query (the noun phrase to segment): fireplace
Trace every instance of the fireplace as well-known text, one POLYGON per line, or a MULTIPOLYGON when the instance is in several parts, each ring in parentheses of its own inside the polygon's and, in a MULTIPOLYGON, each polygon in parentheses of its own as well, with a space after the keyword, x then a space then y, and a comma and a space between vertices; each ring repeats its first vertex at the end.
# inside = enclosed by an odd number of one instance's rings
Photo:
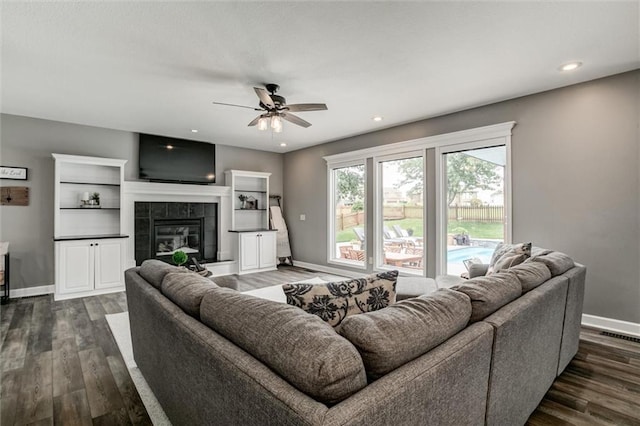
POLYGON ((217 237, 217 203, 185 203, 163 202, 135 202, 135 254, 136 264, 140 265, 145 259, 158 259, 172 264, 172 256, 175 251, 180 250, 184 251, 189 259, 194 258, 203 263, 215 262, 218 244, 217 237))
POLYGON ((153 225, 152 252, 155 251, 155 257, 162 260, 166 255, 168 260, 176 251, 182 251, 186 253, 189 258, 195 257, 199 261, 204 259, 204 252, 203 235, 204 227, 202 218, 196 219, 159 219, 153 220, 153 225))

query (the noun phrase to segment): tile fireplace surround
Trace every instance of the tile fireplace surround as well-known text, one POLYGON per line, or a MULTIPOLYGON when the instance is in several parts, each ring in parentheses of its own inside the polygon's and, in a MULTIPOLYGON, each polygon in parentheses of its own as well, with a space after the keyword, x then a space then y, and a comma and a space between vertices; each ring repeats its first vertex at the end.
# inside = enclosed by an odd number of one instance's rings
POLYGON ((230 187, 224 186, 179 184, 136 181, 126 181, 124 185, 123 208, 123 233, 132 237, 128 238, 127 261, 127 267, 135 267, 135 224, 134 218, 135 214, 135 202, 170 202, 193 203, 218 203, 217 225, 218 247, 217 260, 233 259, 231 234, 227 231, 231 228, 231 192, 230 187))

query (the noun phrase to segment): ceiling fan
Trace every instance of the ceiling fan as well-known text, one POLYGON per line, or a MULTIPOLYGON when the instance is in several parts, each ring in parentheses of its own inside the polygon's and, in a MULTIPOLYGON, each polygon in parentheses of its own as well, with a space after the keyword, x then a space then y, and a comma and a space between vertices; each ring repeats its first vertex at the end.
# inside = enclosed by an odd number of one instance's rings
POLYGON ((258 130, 266 130, 270 127, 277 133, 282 131, 283 126, 282 119, 286 120, 292 123, 307 128, 312 124, 290 112, 299 112, 327 110, 326 104, 320 103, 315 103, 295 104, 287 105, 284 97, 275 94, 279 89, 279 85, 275 84, 266 84, 264 88, 253 87, 259 99, 259 108, 218 102, 212 104, 247 108, 263 112, 249 123, 248 126, 258 126, 258 130))

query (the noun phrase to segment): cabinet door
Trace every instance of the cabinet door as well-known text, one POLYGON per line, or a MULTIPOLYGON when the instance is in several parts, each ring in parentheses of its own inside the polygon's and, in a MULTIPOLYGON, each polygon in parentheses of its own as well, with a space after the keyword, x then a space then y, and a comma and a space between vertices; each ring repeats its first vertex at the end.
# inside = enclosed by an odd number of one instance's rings
POLYGON ((123 240, 100 240, 94 243, 95 259, 95 288, 98 289, 122 286, 124 281, 123 272, 124 271, 123 264, 123 240))
POLYGON ((259 237, 260 245, 260 268, 274 267, 277 265, 277 261, 276 256, 277 256, 276 249, 277 237, 276 232, 262 232, 259 237))
POLYGON ((59 246, 59 252, 58 267, 60 268, 59 275, 59 283, 57 283, 59 293, 64 294, 87 291, 93 290, 94 274, 93 248, 92 241, 86 240, 79 241, 61 242, 59 246))
POLYGON ((240 269, 243 270, 256 269, 260 267, 259 256, 259 238, 257 233, 239 233, 240 243, 240 269))

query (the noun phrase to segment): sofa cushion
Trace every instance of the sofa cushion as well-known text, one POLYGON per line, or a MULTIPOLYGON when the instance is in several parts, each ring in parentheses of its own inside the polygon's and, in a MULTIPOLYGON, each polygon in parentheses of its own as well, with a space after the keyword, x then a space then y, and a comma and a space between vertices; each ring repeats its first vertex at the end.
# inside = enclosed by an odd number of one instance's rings
POLYGON ((196 273, 170 272, 165 275, 161 285, 161 292, 188 314, 198 319, 200 318, 200 307, 202 299, 207 292, 214 288, 218 287, 214 282, 196 273))
POLYGON ((498 272, 485 277, 477 277, 469 280, 459 285, 452 287, 452 289, 466 294, 471 300, 472 310, 470 322, 475 322, 481 320, 501 307, 514 300, 522 294, 522 288, 517 276, 513 272, 507 271, 498 272))
POLYGON ((170 272, 182 273, 183 272, 188 272, 187 268, 181 268, 156 259, 144 260, 140 267, 139 275, 156 288, 160 290, 162 282, 166 274, 170 272))
POLYGON ((564 273, 575 266, 574 261, 567 255, 557 251, 555 251, 550 253, 542 255, 537 256, 531 259, 532 261, 544 263, 549 269, 553 277, 560 275, 564 273))
POLYGON ((282 285, 288 304, 298 307, 321 318, 332 326, 337 328, 347 316, 378 310, 396 302, 396 286, 398 271, 388 271, 360 278, 338 282, 332 282, 324 284, 310 284, 300 283, 282 285))
POLYGON ((368 375, 371 379, 376 379, 429 351, 467 326, 472 311, 470 298, 462 293, 447 289, 442 289, 430 294, 401 301, 384 309, 360 315, 350 316, 343 321, 340 333, 356 346, 362 357, 368 375))
POLYGON ((551 278, 551 273, 545 264, 540 262, 526 262, 508 269, 509 271, 514 273, 518 278, 522 287, 522 292, 525 293, 537 287, 551 278))
POLYGON ((301 391, 324 403, 336 403, 346 398, 367 385, 366 375, 362 359, 356 348, 346 339, 338 334, 325 322, 315 315, 311 315, 296 307, 240 293, 229 289, 218 287, 205 295, 201 305, 200 313, 202 322, 259 360, 301 391))
POLYGON ((531 256, 532 243, 527 243, 509 244, 503 243, 499 243, 491 257, 487 274, 491 274, 498 271, 523 262, 523 261, 531 256))

